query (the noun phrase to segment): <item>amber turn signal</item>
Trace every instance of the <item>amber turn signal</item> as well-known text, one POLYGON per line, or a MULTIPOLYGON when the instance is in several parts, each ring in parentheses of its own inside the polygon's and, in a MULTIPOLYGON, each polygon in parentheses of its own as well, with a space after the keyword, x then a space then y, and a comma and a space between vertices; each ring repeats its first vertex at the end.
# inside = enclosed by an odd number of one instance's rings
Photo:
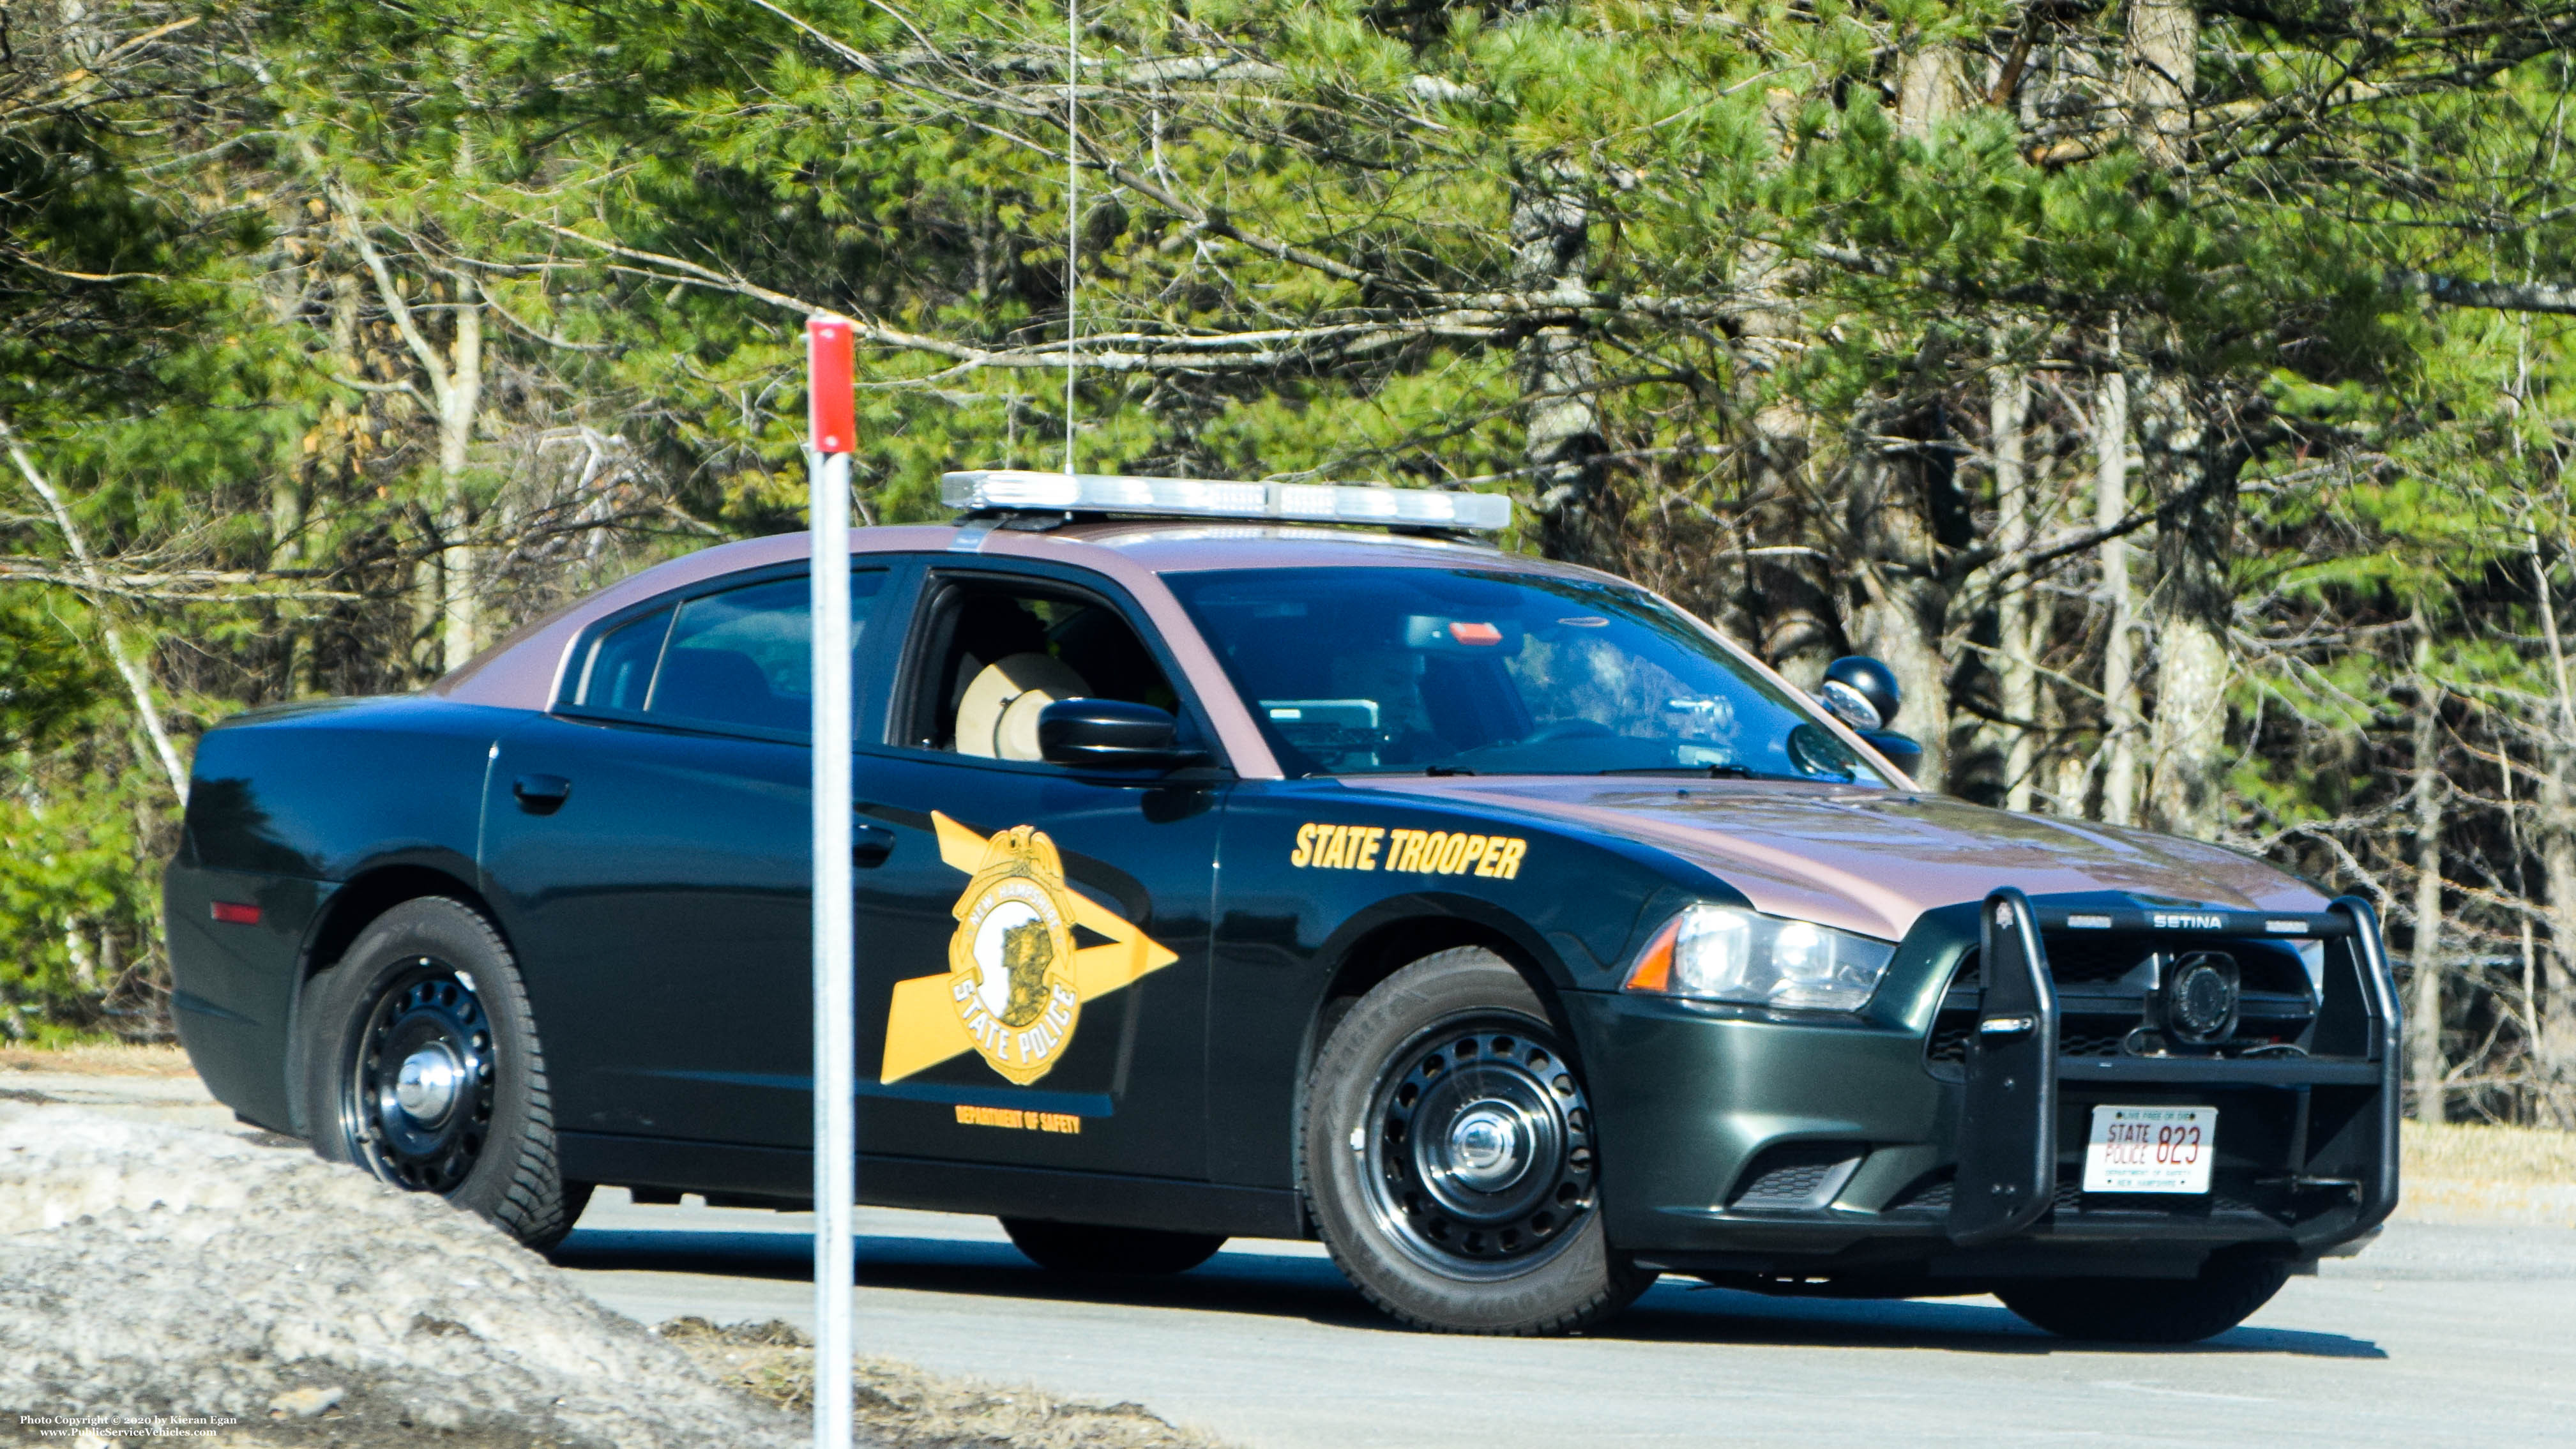
POLYGON ((1676 916, 1663 927, 1638 957, 1625 983, 1626 989, 1661 993, 1669 991, 1673 957, 1682 919, 1676 916))

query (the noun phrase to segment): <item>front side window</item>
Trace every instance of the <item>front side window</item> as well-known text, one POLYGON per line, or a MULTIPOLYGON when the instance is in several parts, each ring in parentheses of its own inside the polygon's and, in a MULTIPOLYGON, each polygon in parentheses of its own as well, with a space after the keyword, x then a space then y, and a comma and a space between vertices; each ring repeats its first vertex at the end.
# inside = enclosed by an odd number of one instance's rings
POLYGON ((1687 620, 1637 589, 1583 580, 1465 569, 1361 568, 1230 571, 1165 577, 1243 695, 1288 773, 1679 774, 1887 783, 1775 683, 1756 673, 1687 620))
POLYGON ((917 747, 985 758, 1029 762, 1043 759, 1035 727, 1045 705, 1072 698, 1114 699, 1180 713, 1180 701, 1145 642, 1119 611, 1103 602, 1036 585, 1015 585, 990 578, 949 581, 926 617, 908 742, 917 747))
MULTIPOLYGON (((812 704, 809 584, 804 577, 787 577, 704 594, 653 611, 601 634, 588 649, 568 702, 578 707, 686 725, 804 734, 810 728, 812 704)), ((858 571, 851 577, 852 648, 857 651, 887 576, 881 571, 858 571)))

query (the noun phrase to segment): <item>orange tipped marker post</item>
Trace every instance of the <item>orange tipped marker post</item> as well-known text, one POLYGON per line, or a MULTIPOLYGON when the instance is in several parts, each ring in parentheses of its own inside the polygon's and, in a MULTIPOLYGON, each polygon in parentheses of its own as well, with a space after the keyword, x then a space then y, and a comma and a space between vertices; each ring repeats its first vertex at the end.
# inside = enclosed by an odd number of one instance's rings
POLYGON ((855 1002, 851 840, 852 732, 848 522, 850 457, 855 445, 853 352, 855 325, 850 319, 825 315, 808 319, 810 528, 811 543, 813 1087, 816 1318, 813 1433, 816 1449, 849 1449, 853 1439, 855 1132, 855 1002))

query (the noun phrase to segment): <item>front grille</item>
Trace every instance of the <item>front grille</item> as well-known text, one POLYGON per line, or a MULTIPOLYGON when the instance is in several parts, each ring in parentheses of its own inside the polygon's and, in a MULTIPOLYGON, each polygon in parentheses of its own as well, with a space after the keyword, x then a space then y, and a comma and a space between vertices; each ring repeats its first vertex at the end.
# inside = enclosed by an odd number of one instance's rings
POLYGON ((2062 1025, 2060 1040, 2061 1056, 2106 1057, 2121 1055, 2123 1046, 2134 1028, 2134 1024, 2130 1027, 2101 1032, 2076 1030, 2062 1025))
POLYGON ((2151 947, 2135 939, 2087 934, 2050 934, 2043 937, 2053 980, 2061 984, 2117 982, 2137 971, 2152 953, 2151 947))
MULTIPOLYGON (((2148 985, 2159 973, 2154 950, 2134 939, 2083 932, 2052 931, 2043 937, 2051 976, 2059 988, 2061 1057, 2114 1057, 2155 1050, 2154 1032, 2146 1031, 2148 985)), ((2237 1036, 2223 1051, 2280 1043, 2304 1045, 2315 1019, 2315 1000, 2305 964, 2295 950, 2276 940, 2223 939, 2194 944, 2195 949, 2223 951, 2237 959, 2242 977, 2242 1013, 2237 1036)), ((1934 1075, 1954 1080, 1962 1076, 1979 1016, 1983 987, 1980 953, 1971 949, 1958 964, 1925 1044, 1925 1064, 1934 1075)))

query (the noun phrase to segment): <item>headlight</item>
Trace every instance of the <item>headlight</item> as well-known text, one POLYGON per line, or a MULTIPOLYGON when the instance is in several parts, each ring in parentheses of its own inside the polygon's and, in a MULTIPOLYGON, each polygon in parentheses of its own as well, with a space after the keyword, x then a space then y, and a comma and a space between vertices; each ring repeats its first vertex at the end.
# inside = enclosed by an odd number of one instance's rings
POLYGON ((1684 909, 1653 938, 1632 967, 1624 983, 1629 990, 1793 1010, 1854 1010, 1866 1004, 1894 955, 1892 944, 1806 922, 1777 918, 1735 908, 1702 904, 1684 909))

